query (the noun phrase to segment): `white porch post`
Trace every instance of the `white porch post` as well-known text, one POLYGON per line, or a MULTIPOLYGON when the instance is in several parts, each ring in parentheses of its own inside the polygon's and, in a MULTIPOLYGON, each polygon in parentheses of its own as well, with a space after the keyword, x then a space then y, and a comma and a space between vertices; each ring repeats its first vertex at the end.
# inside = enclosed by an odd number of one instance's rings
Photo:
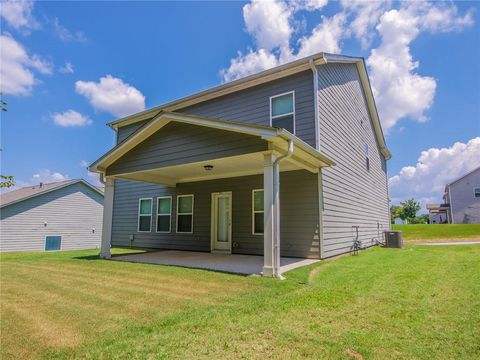
POLYGON ((106 176, 105 182, 104 199, 103 222, 102 235, 100 257, 108 259, 111 258, 110 247, 111 249, 111 234, 112 230, 113 210, 114 188, 114 179, 106 176))
POLYGON ((274 179, 275 175, 274 168, 274 164, 276 157, 272 154, 265 154, 264 157, 264 257, 263 276, 276 276, 275 262, 275 258, 274 254, 275 250, 275 243, 274 239, 275 233, 275 221, 274 219, 276 211, 274 204, 274 179))

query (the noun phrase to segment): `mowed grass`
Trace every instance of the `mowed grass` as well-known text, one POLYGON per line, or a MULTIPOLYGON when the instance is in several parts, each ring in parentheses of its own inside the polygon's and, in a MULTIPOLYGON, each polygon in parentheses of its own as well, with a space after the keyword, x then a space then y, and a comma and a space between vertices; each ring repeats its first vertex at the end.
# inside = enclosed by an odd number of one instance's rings
POLYGON ((480 359, 480 245, 435 247, 409 245, 404 249, 375 248, 360 252, 360 256, 344 256, 290 272, 284 281, 255 277, 246 277, 192 269, 98 260, 93 251, 35 254, 7 254, 1 256, 1 359, 38 358, 54 358, 203 359, 295 359, 299 358, 338 359, 362 358, 373 359, 480 359))
POLYGON ((393 230, 402 230, 404 240, 413 242, 420 241, 451 241, 476 240, 480 240, 480 224, 403 224, 392 225, 393 230))

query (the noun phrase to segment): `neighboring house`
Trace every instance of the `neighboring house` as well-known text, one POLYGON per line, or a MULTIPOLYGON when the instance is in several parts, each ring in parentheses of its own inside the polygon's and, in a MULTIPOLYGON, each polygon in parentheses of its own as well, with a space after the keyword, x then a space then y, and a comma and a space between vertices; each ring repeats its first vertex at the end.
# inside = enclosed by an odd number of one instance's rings
POLYGON ((427 209, 430 215, 431 223, 437 223, 440 219, 442 223, 465 224, 480 223, 480 167, 476 168, 454 181, 446 185, 443 197, 445 203, 440 205, 432 204, 428 204, 427 209))
POLYGON ((276 275, 280 256, 312 258, 326 258, 351 251, 355 238, 367 246, 374 244, 390 226, 386 162, 391 156, 386 146, 363 59, 320 53, 117 120, 108 125, 116 131, 117 145, 90 166, 90 170, 99 173, 106 181, 102 256, 109 257, 110 245, 152 249, 171 249, 240 254, 264 255, 263 275, 276 275))
POLYGON ((394 224, 398 225, 401 224, 406 224, 408 223, 407 220, 404 220, 398 217, 394 219, 394 224))
POLYGON ((0 196, 0 251, 39 251, 85 249, 98 248, 101 242, 103 207, 103 191, 83 180, 79 179, 26 187, 5 193, 0 196))

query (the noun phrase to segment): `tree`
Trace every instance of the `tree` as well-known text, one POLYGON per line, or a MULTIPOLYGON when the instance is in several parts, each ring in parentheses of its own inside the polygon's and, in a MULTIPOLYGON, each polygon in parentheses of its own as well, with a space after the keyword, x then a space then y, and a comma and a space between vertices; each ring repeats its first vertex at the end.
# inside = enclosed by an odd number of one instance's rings
POLYGON ((420 203, 416 201, 412 198, 413 199, 410 199, 400 203, 403 209, 401 218, 404 220, 408 220, 409 222, 416 217, 417 212, 421 209, 420 203))
POLYGON ((391 217, 391 221, 392 225, 394 223, 396 218, 401 218, 404 220, 402 216, 403 216, 403 207, 402 207, 398 205, 391 205, 390 210, 391 217))

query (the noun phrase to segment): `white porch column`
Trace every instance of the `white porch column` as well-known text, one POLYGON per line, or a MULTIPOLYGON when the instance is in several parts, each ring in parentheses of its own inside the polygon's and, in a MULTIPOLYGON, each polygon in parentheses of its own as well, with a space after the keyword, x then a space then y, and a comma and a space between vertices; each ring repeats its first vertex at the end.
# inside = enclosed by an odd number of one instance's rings
POLYGON ((103 222, 102 235, 100 257, 108 259, 111 258, 110 247, 111 249, 111 234, 112 230, 113 210, 114 188, 114 179, 106 176, 105 182, 104 199, 103 222))
POLYGON ((275 276, 277 272, 275 268, 275 258, 274 254, 275 246, 275 221, 274 219, 276 211, 274 204, 274 179, 275 175, 274 168, 274 164, 276 157, 272 154, 265 154, 264 157, 264 257, 263 276, 275 276))

